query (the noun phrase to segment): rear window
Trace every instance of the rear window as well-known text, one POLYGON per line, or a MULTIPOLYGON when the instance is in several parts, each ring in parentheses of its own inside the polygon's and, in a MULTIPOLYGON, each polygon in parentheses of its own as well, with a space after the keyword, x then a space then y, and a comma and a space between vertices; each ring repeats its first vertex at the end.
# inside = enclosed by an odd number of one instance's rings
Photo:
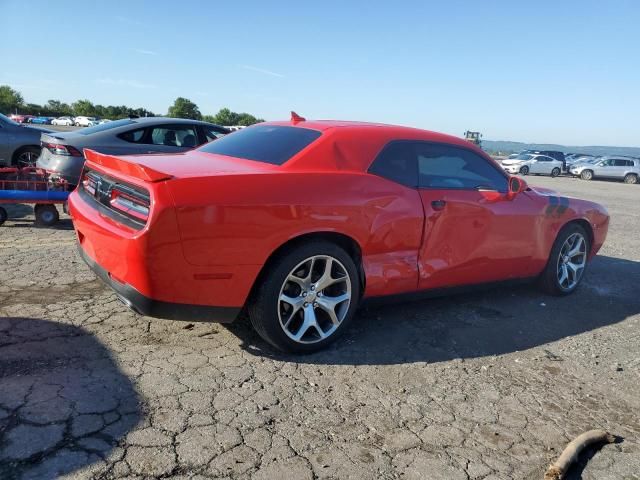
POLYGON ((129 119, 122 119, 97 125, 92 127, 88 127, 83 129, 77 130, 78 134, 86 135, 128 125, 135 123, 135 122, 129 119))
POLYGON ((320 131, 297 127, 261 125, 247 128, 234 132, 215 141, 207 144, 198 149, 199 151, 247 159, 277 165, 281 165, 320 137, 320 131))

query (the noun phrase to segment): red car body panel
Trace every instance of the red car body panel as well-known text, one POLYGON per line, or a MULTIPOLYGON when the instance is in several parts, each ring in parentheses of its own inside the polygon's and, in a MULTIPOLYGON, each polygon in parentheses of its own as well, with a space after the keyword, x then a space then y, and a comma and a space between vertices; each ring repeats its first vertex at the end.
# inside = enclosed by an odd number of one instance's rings
MULTIPOLYGON (((149 192, 151 206, 148 220, 142 229, 131 228, 102 213, 81 196, 80 188, 70 195, 69 206, 83 254, 118 285, 128 285, 149 299, 175 304, 240 308, 245 304, 252 287, 271 255, 288 241, 307 234, 322 233, 338 234, 354 241, 360 251, 365 282, 364 297, 373 297, 531 276, 542 272, 559 229, 569 221, 582 220, 593 233, 591 257, 599 250, 607 233, 608 217, 605 208, 587 201, 561 198, 532 188, 515 196, 492 191, 426 190, 410 188, 366 172, 376 155, 392 140, 421 140, 465 147, 493 162, 485 153, 464 140, 441 134, 409 128, 347 122, 307 122, 295 122, 295 126, 322 131, 321 137, 280 166, 197 151, 182 154, 114 157, 85 151, 87 168, 149 192), (446 201, 446 208, 433 207, 436 201, 446 201)), ((291 122, 269 122, 273 125, 293 126, 291 122)))

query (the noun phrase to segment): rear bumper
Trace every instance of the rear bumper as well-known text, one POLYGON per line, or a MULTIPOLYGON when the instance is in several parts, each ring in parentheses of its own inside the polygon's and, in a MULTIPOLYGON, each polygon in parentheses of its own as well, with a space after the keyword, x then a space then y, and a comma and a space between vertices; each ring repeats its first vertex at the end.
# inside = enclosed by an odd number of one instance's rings
POLYGON ((189 321, 229 323, 234 321, 242 309, 238 307, 222 307, 184 304, 154 300, 142 294, 129 284, 119 282, 113 279, 106 270, 89 257, 79 244, 78 250, 81 257, 95 274, 106 284, 113 289, 120 300, 131 309, 137 313, 143 315, 158 318, 189 321))

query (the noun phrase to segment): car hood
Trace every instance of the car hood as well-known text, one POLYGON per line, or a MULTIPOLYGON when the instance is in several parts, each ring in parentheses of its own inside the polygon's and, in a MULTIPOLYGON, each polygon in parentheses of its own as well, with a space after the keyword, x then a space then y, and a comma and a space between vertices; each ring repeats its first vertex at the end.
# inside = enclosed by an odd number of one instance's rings
POLYGON ((508 160, 503 160, 501 163, 504 165, 513 165, 517 164, 524 163, 528 162, 530 160, 524 160, 510 159, 506 159, 508 160))

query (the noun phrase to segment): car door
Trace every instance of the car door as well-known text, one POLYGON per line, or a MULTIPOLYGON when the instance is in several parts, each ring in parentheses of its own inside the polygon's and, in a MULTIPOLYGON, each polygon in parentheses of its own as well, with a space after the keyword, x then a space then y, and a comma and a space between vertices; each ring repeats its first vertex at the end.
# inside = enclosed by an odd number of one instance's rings
POLYGON ((532 161, 530 161, 529 170, 530 173, 535 174, 543 173, 543 160, 545 157, 538 155, 534 157, 532 161))
POLYGON ((419 289, 428 289, 489 282, 530 276, 534 274, 531 260, 534 254, 536 239, 536 225, 539 218, 539 206, 524 193, 511 198, 508 194, 508 177, 490 160, 471 150, 453 145, 427 143, 416 143, 419 189, 425 214, 423 241, 419 255, 419 289))
POLYGON ((609 178, 615 176, 614 167, 614 159, 605 159, 595 165, 593 169, 594 171, 594 175, 598 177, 609 178))

